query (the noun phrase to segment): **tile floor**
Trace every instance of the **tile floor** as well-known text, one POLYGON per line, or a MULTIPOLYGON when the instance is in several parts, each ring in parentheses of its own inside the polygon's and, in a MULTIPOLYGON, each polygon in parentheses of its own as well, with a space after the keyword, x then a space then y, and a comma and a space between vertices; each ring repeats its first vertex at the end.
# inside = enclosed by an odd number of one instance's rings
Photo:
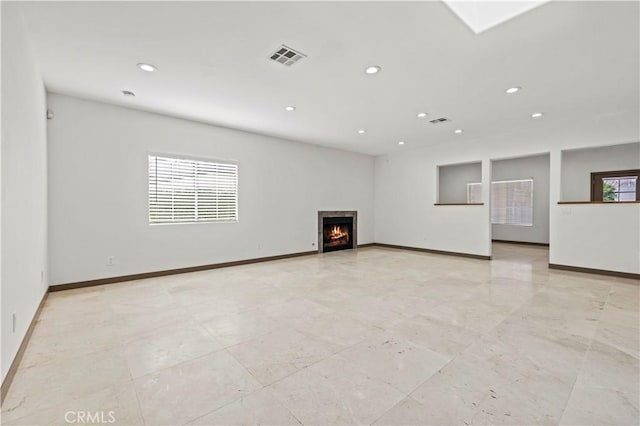
POLYGON ((63 424, 83 418, 125 425, 344 424, 407 425, 440 424, 639 424, 639 285, 637 281, 546 269, 548 249, 495 243, 493 262, 380 248, 370 248, 69 291, 50 294, 2 410, 2 425, 63 424))

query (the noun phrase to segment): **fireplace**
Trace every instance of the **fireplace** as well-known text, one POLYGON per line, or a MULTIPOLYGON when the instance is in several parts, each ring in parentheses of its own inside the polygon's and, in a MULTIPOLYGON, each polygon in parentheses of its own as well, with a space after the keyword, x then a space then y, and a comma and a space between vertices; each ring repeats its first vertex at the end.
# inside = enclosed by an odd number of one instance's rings
POLYGON ((318 252, 326 252, 357 248, 357 212, 353 211, 318 211, 318 252))

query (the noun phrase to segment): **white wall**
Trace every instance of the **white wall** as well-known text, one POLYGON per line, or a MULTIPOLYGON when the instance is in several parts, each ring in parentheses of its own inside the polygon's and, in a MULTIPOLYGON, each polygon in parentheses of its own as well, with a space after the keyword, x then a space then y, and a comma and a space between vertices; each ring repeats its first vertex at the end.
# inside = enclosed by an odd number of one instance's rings
POLYGON ((482 173, 481 168, 481 162, 475 163, 460 164, 439 166, 438 187, 439 187, 438 198, 439 203, 467 203, 467 184, 473 182, 480 182, 482 173))
POLYGON ((562 178, 561 195, 563 201, 589 201, 591 196, 591 172, 640 169, 640 142, 633 143, 587 149, 568 150, 562 152, 562 178))
POLYGON ((2 357, 1 368, 4 379, 46 289, 47 206, 46 187, 47 150, 46 145, 45 90, 35 62, 17 5, 13 3, 2 2, 2 167, 1 224, 2 242, 1 298, 2 314, 2 357), (16 318, 16 331, 12 332, 12 316, 15 312, 16 318))
MULTIPOLYGON (((488 187, 489 179, 489 160, 537 155, 546 152, 550 152, 550 186, 549 192, 550 214, 550 263, 562 264, 574 258, 573 266, 592 267, 590 254, 583 253, 579 243, 590 237, 586 229, 563 232, 560 207, 556 204, 560 199, 560 151, 566 149, 612 145, 638 141, 640 124, 637 111, 621 111, 614 114, 604 114, 596 119, 584 117, 560 125, 550 122, 556 130, 550 132, 543 121, 533 121, 518 132, 503 131, 499 126, 489 138, 474 138, 468 130, 462 138, 420 148, 411 148, 411 141, 393 153, 377 157, 375 168, 375 242, 483 255, 491 255, 488 187), (436 199, 437 165, 470 162, 479 159, 483 161, 483 206, 433 206, 436 199)), ((618 234, 617 245, 632 254, 624 259, 622 266, 614 250, 609 250, 600 257, 597 269, 640 273, 638 262, 638 233, 618 234)), ((633 229, 632 222, 640 220, 638 205, 629 206, 624 224, 633 229)), ((597 214, 587 212, 586 222, 596 225, 600 219, 597 214)), ((554 120, 553 116, 545 116, 545 120, 554 120)))
POLYGON ((50 93, 47 102, 56 115, 49 123, 49 260, 52 285, 108 277, 308 251, 317 249, 317 210, 358 210, 358 239, 360 244, 373 242, 373 157, 283 140, 50 93), (149 226, 148 221, 148 174, 147 156, 149 152, 179 154, 207 158, 237 161, 239 166, 239 222, 149 226), (115 256, 115 266, 106 266, 106 256, 115 256))
POLYGON ((618 203, 614 205, 608 204, 591 204, 561 205, 554 208, 560 212, 556 216, 556 237, 552 246, 555 255, 551 263, 564 265, 616 271, 636 274, 640 273, 640 204, 622 204, 618 203))
POLYGON ((492 239, 500 240, 541 243, 549 244, 549 154, 536 156, 492 161, 492 180, 533 179, 533 226, 521 226, 497 224, 492 224, 492 239))
MULTIPOLYGON (((409 150, 391 155, 381 156, 376 158, 375 191, 375 241, 381 243, 433 249, 488 256, 491 252, 488 205, 480 206, 471 205, 465 206, 436 206, 438 165, 454 163, 461 158, 455 155, 433 155, 433 150, 409 150)), ((482 183, 486 189, 488 178, 488 162, 482 165, 482 183)), ((484 200, 487 201, 487 193, 483 191, 484 200)))

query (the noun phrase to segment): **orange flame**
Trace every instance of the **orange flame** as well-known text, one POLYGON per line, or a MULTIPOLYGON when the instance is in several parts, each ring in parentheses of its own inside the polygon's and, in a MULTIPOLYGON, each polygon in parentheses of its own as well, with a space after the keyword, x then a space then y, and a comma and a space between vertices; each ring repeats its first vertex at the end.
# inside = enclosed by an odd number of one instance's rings
POLYGON ((335 240, 340 239, 346 237, 348 237, 348 232, 345 228, 344 232, 343 230, 340 226, 334 225, 331 229, 329 233, 329 237, 331 240, 335 240))

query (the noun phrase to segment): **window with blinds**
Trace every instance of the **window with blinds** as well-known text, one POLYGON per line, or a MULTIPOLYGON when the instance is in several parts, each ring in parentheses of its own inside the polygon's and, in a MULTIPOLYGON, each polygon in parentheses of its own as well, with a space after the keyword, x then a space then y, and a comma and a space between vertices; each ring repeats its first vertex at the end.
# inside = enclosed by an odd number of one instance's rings
POLYGON ((467 203, 482 203, 482 186, 481 182, 468 182, 467 185, 467 203))
POLYGON ((238 217, 237 192, 238 171, 236 164, 152 155, 148 155, 149 175, 149 224, 236 221, 238 217))
POLYGON ((491 224, 500 224, 522 226, 533 226, 533 179, 520 179, 522 180, 492 181, 491 206, 491 224))

